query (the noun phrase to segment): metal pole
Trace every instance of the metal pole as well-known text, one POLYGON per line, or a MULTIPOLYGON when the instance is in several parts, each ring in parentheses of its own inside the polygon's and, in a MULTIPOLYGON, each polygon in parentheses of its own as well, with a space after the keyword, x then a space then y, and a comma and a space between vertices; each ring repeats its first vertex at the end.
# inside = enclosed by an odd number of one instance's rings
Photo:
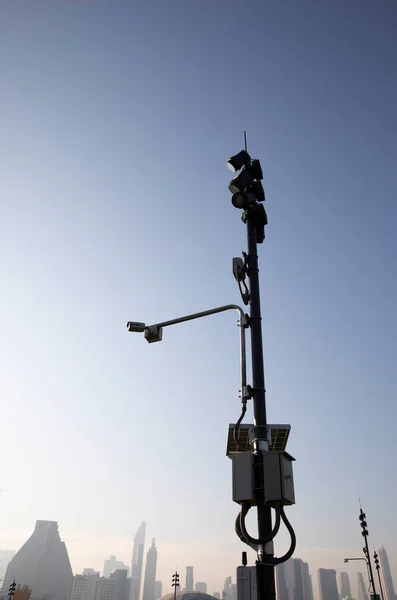
MULTIPOLYGON (((257 243, 256 214, 249 209, 247 216, 247 236, 248 256, 247 254, 250 300, 250 315, 253 397, 254 427, 255 479, 257 506, 258 538, 262 540, 269 539, 272 529, 271 507, 264 505, 263 451, 268 451, 264 369, 262 339, 261 316, 257 243)), ((272 542, 258 552, 258 559, 256 563, 257 587, 257 600, 276 600, 272 542)))
POLYGON ((377 571, 380 589, 381 595, 382 600, 385 600, 381 578, 380 570, 379 557, 374 547, 374 557, 375 567, 377 571))
POLYGON ((366 552, 369 574, 374 597, 374 600, 376 600, 377 596, 375 585, 375 581, 374 579, 372 567, 371 560, 369 552, 368 542, 367 535, 364 535, 366 552))

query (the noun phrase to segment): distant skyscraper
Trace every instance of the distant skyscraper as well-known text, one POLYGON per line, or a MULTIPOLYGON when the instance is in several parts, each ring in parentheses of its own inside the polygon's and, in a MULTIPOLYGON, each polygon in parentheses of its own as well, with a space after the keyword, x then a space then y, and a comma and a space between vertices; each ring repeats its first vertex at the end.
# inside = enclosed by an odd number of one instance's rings
POLYGON ((235 584, 230 584, 226 591, 225 599, 228 600, 237 600, 237 585, 235 584))
POLYGON ((342 599, 347 598, 351 600, 352 597, 351 590, 350 582, 348 573, 344 572, 340 572, 340 594, 342 599))
POLYGON ((233 577, 229 576, 225 578, 224 585, 224 590, 228 589, 228 588, 232 583, 232 578, 233 577))
POLYGON ((195 591, 205 593, 207 593, 207 583, 205 582, 197 582, 195 585, 195 591))
POLYGON ((6 572, 7 567, 9 563, 15 554, 15 550, 1 550, 0 548, 0 580, 3 578, 6 572))
POLYGON ((386 550, 382 547, 379 551, 379 556, 383 574, 383 576, 386 588, 386 592, 387 600, 396 600, 394 585, 391 573, 390 566, 386 550))
POLYGON ((27 585, 32 589, 32 598, 40 598, 44 597, 48 600, 69 600, 73 584, 73 575, 65 543, 60 540, 57 522, 37 520, 33 533, 12 559, 9 563, 4 581, 3 588, 8 589, 14 579, 21 585, 27 585))
POLYGON ((109 580, 114 581, 113 588, 113 593, 112 600, 129 600, 130 590, 130 584, 131 580, 127 577, 128 573, 128 570, 124 568, 125 569, 117 569, 109 576, 109 580))
POLYGON ((276 582, 277 596, 277 600, 289 600, 288 588, 287 587, 285 568, 285 563, 280 563, 276 568, 276 582))
POLYGON ((365 583, 363 574, 361 573, 357 573, 357 582, 358 596, 358 600, 368 600, 368 596, 367 587, 365 583))
POLYGON ((302 561, 302 574, 303 592, 303 596, 304 600, 313 600, 313 592, 312 579, 309 571, 309 567, 308 563, 302 561))
POLYGON ((155 600, 155 584, 157 561, 157 549, 155 545, 155 539, 152 539, 152 544, 147 553, 147 557, 146 561, 143 594, 143 600, 155 600))
POLYGON ((278 564, 276 571, 277 600, 313 600, 313 592, 311 576, 310 576, 308 564, 298 558, 294 559, 290 559, 284 563, 278 564))
POLYGON ((222 599, 221 598, 221 596, 219 592, 215 591, 212 594, 212 596, 218 600, 222 599))
POLYGON ((302 569, 303 561, 298 558, 293 559, 294 575, 294 596, 293 600, 304 600, 303 587, 303 574, 302 569))
POLYGON ((158 600, 162 595, 162 581, 158 580, 156 580, 155 583, 155 600, 158 600))
POLYGON ((186 572, 185 589, 188 591, 194 591, 194 577, 193 573, 194 571, 194 567, 192 566, 187 566, 186 568, 186 572))
POLYGON ((103 577, 108 578, 112 572, 113 573, 116 570, 127 570, 127 576, 129 572, 129 568, 121 561, 118 561, 115 555, 110 555, 109 559, 104 560, 103 577))
POLYGON ((144 520, 138 529, 134 538, 133 550, 131 568, 131 577, 130 600, 140 600, 140 594, 142 574, 144 549, 146 530, 146 523, 144 520))
POLYGON ((339 596, 337 587, 336 576, 336 571, 333 569, 318 569, 318 576, 320 595, 320 600, 339 600, 339 596))

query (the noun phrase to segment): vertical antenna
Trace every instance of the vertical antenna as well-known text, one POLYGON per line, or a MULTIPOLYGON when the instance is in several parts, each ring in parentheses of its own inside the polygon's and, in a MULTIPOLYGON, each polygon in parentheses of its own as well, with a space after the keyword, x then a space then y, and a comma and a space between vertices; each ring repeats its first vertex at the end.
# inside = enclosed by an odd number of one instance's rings
POLYGON ((247 139, 246 132, 244 129, 244 140, 245 150, 247 153, 247 139))

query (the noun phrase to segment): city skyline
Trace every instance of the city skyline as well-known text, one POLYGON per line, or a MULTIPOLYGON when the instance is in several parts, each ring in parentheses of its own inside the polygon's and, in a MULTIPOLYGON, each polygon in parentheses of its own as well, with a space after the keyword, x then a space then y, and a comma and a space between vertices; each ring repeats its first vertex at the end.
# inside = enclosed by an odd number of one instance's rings
MULTIPOLYGON (((285 563, 280 564, 277 568, 276 581, 278 600, 321 600, 320 583, 313 586, 312 575, 314 571, 309 563, 299 558, 294 556, 285 563), (280 578, 282 583, 280 592, 280 578)), ((340 583, 337 587, 341 594, 343 589, 349 593, 351 589, 351 578, 355 576, 357 585, 352 597, 361 600, 369 600, 367 591, 368 583, 366 579, 367 575, 353 568, 349 568, 349 573, 345 572, 348 565, 344 564, 339 567, 332 569, 321 567, 315 571, 335 572, 335 583, 337 578, 340 583)), ((91 575, 95 577, 107 569, 109 560, 116 566, 128 572, 129 568, 121 560, 117 560, 116 555, 110 555, 110 559, 102 560, 103 570, 85 567, 73 571, 75 576, 82 575, 91 575)), ((160 570, 157 569, 157 550, 154 537, 147 554, 155 548, 156 568, 154 576, 157 577, 157 582, 161 584, 163 595, 172 591, 170 573, 165 571, 160 562, 160 570)), ((394 571, 395 575, 391 572, 387 551, 384 547, 380 547, 379 553, 386 568, 385 572, 381 569, 382 579, 387 587, 386 580, 390 572, 391 582, 394 590, 394 582, 397 577, 397 562, 392 563, 395 567, 394 571), (389 571, 386 569, 389 564, 389 571)), ((146 533, 146 522, 142 521, 136 533, 134 539, 135 557, 141 557, 146 533)), ((216 579, 211 581, 209 586, 205 578, 205 573, 201 572, 204 577, 199 583, 205 583, 208 589, 221 590, 231 585, 235 578, 235 572, 231 577, 227 576, 222 585, 222 574, 216 579)), ((189 565, 183 568, 186 576, 192 580, 195 589, 194 578, 195 566, 189 565)), ((146 572, 147 560, 142 562, 142 570, 146 572)), ((144 600, 143 595, 144 587, 141 585, 140 600, 144 600)), ((168 557, 172 564, 174 557, 168 557)), ((77 597, 71 600, 83 600, 77 597)))
MULTIPOLYGON (((2 102, 0 271, 5 290, 0 297, 0 383, 4 426, 2 442, 9 451, 1 470, 0 533, 2 548, 21 548, 38 517, 59 523, 74 571, 90 567, 100 570, 110 552, 131 567, 131 546, 141 516, 147 520, 159 547, 158 577, 169 587, 169 575, 179 565, 183 587, 185 565, 194 565, 196 579, 216 590, 241 561, 242 544, 234 530, 238 507, 232 500, 232 465, 225 453, 228 426, 241 415, 239 338, 235 315, 229 312, 165 329, 162 343, 147 344, 143 335, 127 333, 127 320, 151 323, 242 300, 232 269, 232 260, 246 250, 246 228, 230 199, 227 159, 243 148, 246 130, 249 154, 261 161, 269 224, 259 254, 267 413, 269 423, 290 423, 288 451, 294 458, 295 504, 287 512, 297 537, 296 555, 309 564, 315 596, 318 568, 340 569, 341 557, 362 555, 356 504, 361 496, 370 522, 371 545, 386 547, 395 574, 397 543, 393 525, 397 482, 392 476, 396 456, 397 382, 394 374, 397 351, 397 238, 394 225, 397 220, 396 52, 397 3, 356 0, 263 2, 252 0, 242 19, 241 2, 94 0, 15 0, 1 3, 0 65, 2 102), (249 42, 249 59, 238 40, 249 42), (381 444, 371 442, 382 431, 381 444)), ((288 551, 288 533, 282 525, 275 541, 276 557, 288 551)), ((251 510, 246 523, 252 537, 259 533, 251 510)), ((344 566, 355 588, 357 564, 344 566)), ((252 401, 248 401, 245 423, 253 422, 252 401)))

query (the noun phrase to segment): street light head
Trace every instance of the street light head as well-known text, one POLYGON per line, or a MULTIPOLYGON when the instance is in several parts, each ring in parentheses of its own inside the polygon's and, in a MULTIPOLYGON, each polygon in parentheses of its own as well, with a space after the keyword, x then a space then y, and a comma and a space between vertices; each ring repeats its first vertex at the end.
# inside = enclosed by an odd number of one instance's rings
POLYGON ((344 563, 348 563, 349 561, 349 559, 345 558, 344 561, 344 563))
POLYGON ((139 322, 135 322, 129 321, 127 324, 127 328, 129 332, 136 332, 143 333, 146 327, 145 323, 139 322))
POLYGON ((233 172, 237 172, 244 166, 250 163, 251 159, 250 155, 248 154, 246 150, 242 150, 237 154, 228 159, 227 163, 227 167, 233 172))
POLYGON ((231 200, 234 207, 240 209, 247 209, 255 203, 255 197, 253 194, 244 192, 245 191, 239 191, 233 195, 231 200))
POLYGON ((145 339, 150 343, 162 341, 162 331, 163 331, 162 327, 159 327, 156 325, 152 326, 149 326, 145 328, 144 335, 145 339))
POLYGON ((229 189, 232 194, 242 191, 247 187, 254 183, 254 179, 250 172, 244 167, 240 174, 231 181, 229 185, 229 189))

